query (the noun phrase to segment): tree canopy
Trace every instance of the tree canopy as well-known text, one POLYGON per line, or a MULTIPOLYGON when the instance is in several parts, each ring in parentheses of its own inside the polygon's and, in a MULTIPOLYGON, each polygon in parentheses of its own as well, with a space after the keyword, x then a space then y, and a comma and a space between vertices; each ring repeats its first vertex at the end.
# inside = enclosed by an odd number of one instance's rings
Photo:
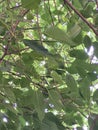
POLYGON ((94 1, 90 0, 0 0, 0 130, 87 130, 98 130, 98 63, 98 4, 97 0, 94 1))

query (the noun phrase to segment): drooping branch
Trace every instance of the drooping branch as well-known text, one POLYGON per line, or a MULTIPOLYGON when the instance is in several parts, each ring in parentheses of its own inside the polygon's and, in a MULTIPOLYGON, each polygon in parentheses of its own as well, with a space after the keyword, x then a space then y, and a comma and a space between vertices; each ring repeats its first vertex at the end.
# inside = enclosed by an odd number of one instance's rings
POLYGON ((98 36, 98 33, 92 24, 87 21, 85 17, 83 17, 83 15, 77 10, 76 9, 69 1, 70 0, 64 0, 64 4, 67 4, 79 17, 92 29, 96 36, 98 36))

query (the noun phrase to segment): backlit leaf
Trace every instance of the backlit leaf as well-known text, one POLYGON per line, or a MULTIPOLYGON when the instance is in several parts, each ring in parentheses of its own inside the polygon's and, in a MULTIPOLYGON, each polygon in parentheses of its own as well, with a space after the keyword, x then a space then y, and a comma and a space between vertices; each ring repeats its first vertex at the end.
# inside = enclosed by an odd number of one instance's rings
POLYGON ((75 24, 68 32, 68 34, 72 39, 76 37, 80 32, 81 31, 81 27, 77 24, 75 24))

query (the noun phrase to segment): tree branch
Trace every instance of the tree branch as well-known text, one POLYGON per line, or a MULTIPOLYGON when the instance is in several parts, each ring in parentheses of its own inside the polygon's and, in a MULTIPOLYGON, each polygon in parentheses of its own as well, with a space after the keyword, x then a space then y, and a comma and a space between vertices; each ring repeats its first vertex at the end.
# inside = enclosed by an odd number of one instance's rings
POLYGON ((64 4, 67 4, 79 17, 92 29, 96 36, 98 36, 98 33, 92 24, 87 21, 85 17, 83 17, 83 15, 78 11, 76 9, 69 1, 70 0, 64 0, 64 4))

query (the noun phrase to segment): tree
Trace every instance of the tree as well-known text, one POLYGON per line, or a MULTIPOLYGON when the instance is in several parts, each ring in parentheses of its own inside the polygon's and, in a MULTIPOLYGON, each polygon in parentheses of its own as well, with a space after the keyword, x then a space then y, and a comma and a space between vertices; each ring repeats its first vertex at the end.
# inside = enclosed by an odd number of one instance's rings
POLYGON ((98 50, 98 18, 97 3, 93 1, 83 0, 35 0, 1 0, 0 3, 0 71, 0 130, 68 130, 74 130, 75 128, 78 130, 83 130, 84 126, 91 130, 98 130, 98 91, 97 87, 98 77, 98 50))

